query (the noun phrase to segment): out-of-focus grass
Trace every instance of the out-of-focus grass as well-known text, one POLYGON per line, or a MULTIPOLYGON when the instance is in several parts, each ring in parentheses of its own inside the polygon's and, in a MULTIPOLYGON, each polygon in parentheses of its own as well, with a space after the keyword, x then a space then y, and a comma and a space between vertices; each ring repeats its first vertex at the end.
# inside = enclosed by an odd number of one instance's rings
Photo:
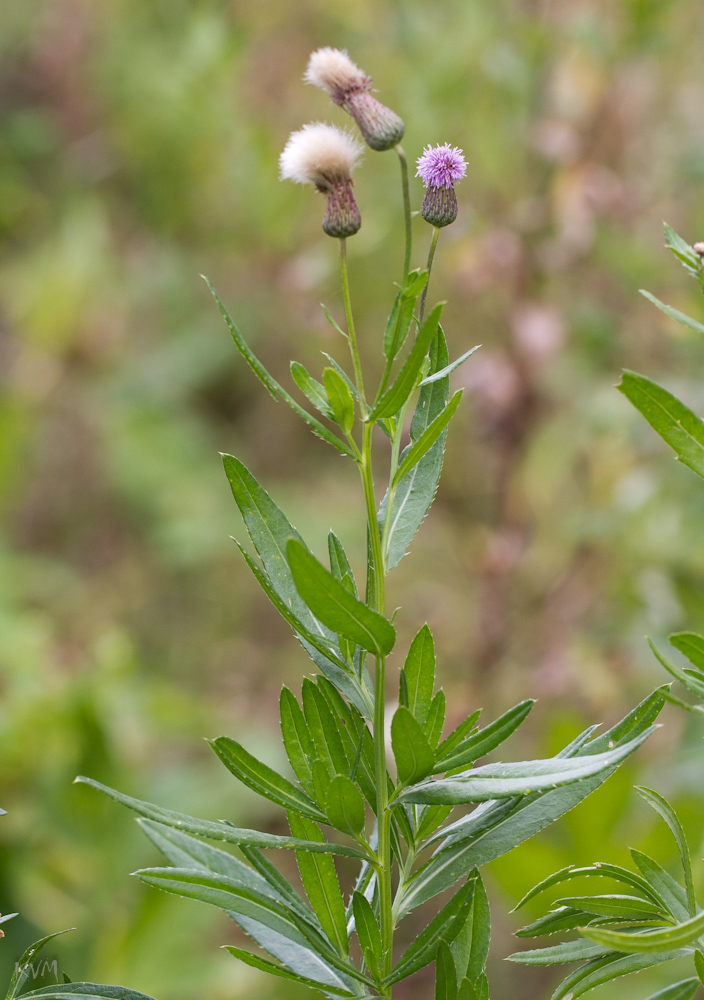
MULTIPOLYGON (((335 246, 321 234, 322 200, 277 179, 277 157, 289 131, 313 118, 345 122, 320 93, 299 82, 310 49, 323 44, 346 46, 407 123, 406 151, 414 159, 426 143, 449 141, 465 148, 470 167, 460 193, 461 217, 441 238, 431 296, 449 299, 446 328, 454 356, 476 342, 484 345, 457 379, 468 386, 467 403, 453 428, 438 503, 389 586, 406 639, 426 618, 434 629, 450 705, 484 704, 496 712, 532 693, 543 699, 514 752, 550 753, 588 721, 611 721, 661 679, 641 637, 701 623, 701 489, 612 388, 623 365, 662 379, 702 410, 703 346, 636 295, 641 286, 696 316, 701 307, 683 271, 661 250, 663 217, 692 241, 704 233, 701 37, 703 14, 695 0, 586 0, 569 4, 481 0, 260 3, 8 0, 0 8, 0 347, 3 377, 0 424, 1 781, 0 906, 21 911, 2 946, 7 969, 32 935, 75 924, 80 930, 55 946, 70 977, 122 981, 163 998, 274 996, 281 991, 216 950, 234 932, 205 908, 142 889, 126 873, 155 859, 128 816, 69 781, 79 770, 167 805, 274 827, 279 820, 236 789, 199 740, 226 730, 268 755, 276 754, 275 709, 281 681, 295 685, 307 662, 247 575, 227 536, 242 533, 217 458, 220 449, 242 456, 317 546, 332 522, 361 565, 363 538, 353 471, 262 392, 238 359, 198 273, 208 273, 266 365, 285 383, 290 356, 316 368, 320 349, 345 357, 317 304, 323 299, 339 317, 335 246)), ((627 791, 635 775, 679 794, 696 847, 703 831, 695 798, 701 728, 672 712, 650 750, 561 824, 492 868, 495 996, 543 996, 553 978, 503 966, 514 922, 504 911, 531 882, 567 861, 624 858, 627 841, 675 858, 671 844, 627 791)), ((368 362, 380 364, 378 342, 402 256, 397 167, 394 156, 369 153, 356 181, 364 228, 350 244, 353 297, 368 362)), ((425 257, 428 229, 416 219, 416 263, 425 257)), ((646 995, 638 980, 618 986, 619 995, 646 995)), ((422 976, 406 995, 428 990, 422 976)))

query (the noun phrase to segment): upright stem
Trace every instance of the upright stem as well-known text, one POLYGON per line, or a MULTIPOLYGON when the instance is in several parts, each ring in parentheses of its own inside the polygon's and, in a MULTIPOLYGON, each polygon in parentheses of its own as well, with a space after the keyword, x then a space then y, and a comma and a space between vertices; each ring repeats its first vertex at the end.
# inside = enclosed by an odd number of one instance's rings
MULTIPOLYGON (((377 871, 380 908, 380 925, 382 941, 382 972, 384 976, 390 973, 392 965, 393 933, 392 896, 392 863, 390 833, 391 816, 388 806, 388 796, 385 737, 385 657, 376 657, 374 725, 375 790, 377 803, 378 835, 377 855, 380 861, 377 871)), ((370 607, 381 614, 385 614, 385 570, 376 510, 376 499, 374 493, 371 449, 373 424, 368 423, 364 425, 361 470, 367 515, 374 584, 372 591, 368 597, 370 607)))
POLYGON ((410 269, 412 250, 412 227, 408 170, 408 165, 405 152, 400 144, 396 144, 395 148, 399 158, 401 169, 403 196, 405 227, 405 249, 403 279, 404 285, 408 276, 410 269))
POLYGON ((430 273, 432 268, 435 252, 440 231, 439 227, 433 227, 433 232, 427 260, 426 268, 428 271, 428 279, 422 293, 420 302, 419 315, 419 321, 418 326, 422 325, 425 310, 425 306, 428 288, 430 281, 430 273))
POLYGON ((340 252, 341 274, 344 307, 350 348, 354 368, 355 378, 361 412, 364 420, 367 412, 361 365, 351 305, 347 264, 346 239, 339 239, 340 245, 340 252))

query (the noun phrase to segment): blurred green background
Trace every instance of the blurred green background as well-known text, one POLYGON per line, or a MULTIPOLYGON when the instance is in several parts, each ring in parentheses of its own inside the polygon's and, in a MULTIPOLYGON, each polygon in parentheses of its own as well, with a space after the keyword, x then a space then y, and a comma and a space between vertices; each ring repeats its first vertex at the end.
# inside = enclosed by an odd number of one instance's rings
MULTIPOLYGON (((701 70, 704 10, 695 0, 320 0, 5 0, 0 7, 0 509, 4 527, 0 549, 0 794, 0 909, 20 911, 1 947, 5 972, 33 937, 71 925, 79 929, 46 951, 70 977, 124 983, 164 999, 307 997, 240 966, 217 946, 238 939, 234 927, 204 906, 145 889, 128 872, 159 861, 126 812, 70 781, 79 771, 161 804, 278 830, 282 819, 235 785, 201 739, 228 732, 271 761, 278 761, 277 700, 282 682, 296 688, 309 663, 254 583, 227 535, 244 535, 217 454, 232 451, 250 466, 319 552, 331 523, 361 565, 363 508, 352 469, 263 391, 237 355, 199 273, 208 273, 257 353, 286 386, 292 356, 319 372, 322 349, 346 359, 318 304, 341 316, 335 245, 321 233, 322 198, 277 179, 277 158, 289 132, 310 119, 346 121, 321 93, 300 83, 309 51, 321 45, 345 46, 407 123, 406 150, 413 160, 427 143, 448 141, 465 149, 470 169, 459 190, 460 218, 440 239, 431 298, 447 298, 446 327, 452 355, 484 345, 454 379, 469 389, 451 432, 444 476, 435 507, 389 586, 403 641, 429 621, 452 713, 481 704, 495 714, 529 694, 541 698, 512 753, 550 754, 589 722, 612 722, 663 679, 643 641, 685 626, 702 629, 704 491, 614 389, 622 366, 656 377, 703 412, 704 345, 637 295, 640 286, 701 318, 695 285, 663 248, 663 218, 691 241, 704 237, 704 81, 701 70)), ((676 797, 698 858, 704 827, 701 793, 703 725, 667 708, 663 728, 634 762, 564 821, 487 872, 495 930, 490 971, 494 997, 546 997, 560 972, 516 969, 502 962, 519 921, 507 911, 532 882, 569 861, 625 860, 631 843, 673 865, 675 844, 629 788, 636 778, 676 797)), ((349 248, 353 299, 367 364, 380 367, 380 336, 403 258, 398 166, 394 155, 368 153, 355 184, 364 226, 349 248)), ((602 996, 640 997, 670 974, 621 981, 602 996)), ((430 230, 417 219, 415 264, 424 260, 430 230)), ((422 975, 405 987, 404 998, 427 996, 431 981, 422 975)))

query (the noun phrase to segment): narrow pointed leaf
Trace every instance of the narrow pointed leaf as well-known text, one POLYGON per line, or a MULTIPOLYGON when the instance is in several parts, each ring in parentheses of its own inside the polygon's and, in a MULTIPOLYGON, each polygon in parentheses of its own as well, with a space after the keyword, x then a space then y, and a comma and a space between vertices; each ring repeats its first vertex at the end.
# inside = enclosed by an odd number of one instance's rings
POLYGON ((357 588, 354 579, 354 575, 342 543, 333 530, 330 530, 328 537, 328 549, 331 571, 337 580, 341 582, 347 575, 353 583, 353 593, 358 596, 357 588))
POLYGON ((448 804, 485 801, 496 798, 530 794, 536 791, 555 789, 561 785, 585 779, 617 765, 646 740, 653 730, 649 729, 634 740, 604 753, 564 760, 556 758, 515 763, 485 765, 462 775, 437 781, 429 780, 416 785, 401 793, 400 800, 409 802, 448 804))
POLYGON ((671 644, 687 657, 692 664, 699 670, 704 672, 704 637, 696 633, 690 632, 680 632, 671 634, 668 638, 671 644))
POLYGON ((673 927, 645 931, 635 934, 598 928, 582 928, 581 933, 588 939, 612 949, 628 953, 649 954, 663 952, 691 944, 704 933, 704 911, 696 916, 673 927))
POLYGON ((387 655, 393 647, 396 633, 392 625, 382 616, 357 599, 318 562, 298 540, 290 538, 287 549, 289 565, 298 591, 315 616, 329 628, 354 641, 363 648, 379 656, 387 655))
POLYGON ((704 422, 676 397, 661 386, 648 378, 629 371, 625 371, 618 388, 641 413, 653 428, 675 452, 678 460, 688 467, 698 475, 704 477, 704 422))
POLYGON ((478 709, 470 715, 461 723, 456 728, 439 746, 436 755, 438 759, 445 758, 464 740, 472 733, 481 714, 482 709, 478 709))
POLYGON ((333 778, 328 788, 326 802, 326 811, 329 823, 337 829, 357 838, 363 834, 365 822, 365 809, 364 800, 360 791, 351 779, 344 775, 338 775, 333 778))
POLYGON ((413 390, 424 359, 433 340, 436 335, 443 307, 442 303, 434 307, 428 316, 420 330, 411 350, 392 385, 375 405, 369 416, 369 420, 376 420, 383 417, 390 417, 396 415, 413 390))
POLYGON ((223 736, 209 742, 216 754, 232 774, 254 791, 286 809, 293 809, 311 818, 324 821, 326 816, 309 796, 267 765, 260 761, 243 748, 240 744, 228 737, 223 736))
POLYGON ((24 951, 19 959, 15 964, 6 996, 6 1000, 13 1000, 20 992, 29 975, 31 963, 35 955, 41 951, 47 943, 56 938, 75 929, 76 928, 69 928, 46 935, 32 944, 24 951))
MULTIPOLYGON (((338 953, 343 956, 348 954, 348 942, 345 909, 333 860, 330 856, 314 855, 303 852, 296 854, 302 881, 307 895, 324 931, 338 953)), ((323 839, 316 825, 303 816, 289 812, 289 822, 292 833, 296 836, 310 840, 323 839)))
MULTIPOLYGON (((423 521, 435 496, 442 467, 446 435, 444 431, 433 446, 415 467, 400 482, 392 498, 387 542, 386 561, 387 568, 391 569, 399 563, 406 553, 407 548, 423 521)), ((449 377, 445 376, 434 383, 422 387, 411 423, 410 431, 411 443, 408 450, 444 408, 449 397, 449 377)), ((436 372, 446 365, 448 360, 447 347, 441 327, 430 349, 430 372, 436 372)), ((388 491, 379 509, 378 518, 381 531, 387 515, 389 496, 388 491)), ((403 450, 401 461, 405 459, 407 449, 403 450)))
POLYGON ((348 764, 340 736, 331 711, 321 690, 311 679, 305 677, 302 687, 303 708, 305 715, 305 721, 314 746, 314 756, 324 767, 330 780, 337 774, 346 773, 348 764))
POLYGON ((622 867, 608 863, 599 862, 589 866, 582 866, 570 865, 552 874, 537 884, 522 897, 514 908, 514 912, 521 908, 531 899, 545 890, 559 884, 576 878, 591 877, 595 876, 609 878, 629 885, 641 891, 655 903, 659 903, 659 898, 653 891, 646 880, 622 867))
POLYGON ((446 700, 444 691, 441 687, 435 694, 431 702, 424 730, 429 743, 435 755, 438 744, 442 735, 446 709, 446 700))
POLYGON ((311 376, 303 365, 293 360, 290 365, 291 374, 297 385, 315 407, 328 419, 333 419, 333 413, 323 385, 311 376))
POLYGON ((340 426, 344 433, 348 434, 352 429, 354 421, 354 401, 351 393, 346 383, 339 373, 333 367, 326 367, 323 373, 323 381, 326 395, 333 420, 340 426))
POLYGON ((419 631, 411 643, 403 670, 408 692, 408 709, 421 726, 425 725, 433 695, 436 662, 433 638, 427 623, 419 631))
POLYGON ((337 989, 327 984, 295 974, 282 966, 231 945, 225 945, 226 950, 245 964, 251 967, 267 973, 335 996, 348 997, 355 996, 354 992, 342 989, 337 989))
POLYGON ((452 953, 448 944, 442 939, 438 947, 436 962, 436 977, 435 1000, 457 1000, 457 977, 452 953))
POLYGON ((465 362, 471 356, 478 350, 481 345, 476 345, 460 357, 437 372, 425 377, 419 384, 420 387, 430 384, 440 379, 448 376, 465 362))
POLYGON ((465 918, 451 946, 459 981, 467 976, 474 983, 484 971, 487 961, 491 930, 489 905, 485 889, 479 873, 476 869, 469 876, 469 882, 473 884, 473 889, 465 904, 465 918))
POLYGON ((682 325, 698 333, 704 333, 704 325, 683 313, 679 310, 666 304, 644 289, 639 289, 640 293, 664 313, 682 325))
POLYGON ((697 989, 700 981, 695 978, 690 978, 670 985, 649 996, 646 1000, 689 1000, 693 996, 697 989))
POLYGON ((251 350, 242 336, 218 295, 210 281, 206 277, 205 280, 214 297, 238 350, 253 371, 275 399, 281 398, 305 421, 315 434, 348 456, 355 457, 352 449, 319 421, 300 406, 291 396, 268 372, 251 350))
POLYGON ((274 835, 236 827, 228 822, 220 820, 214 821, 204 820, 165 808, 125 795, 94 780, 83 776, 78 776, 73 783, 85 783, 100 791, 144 817, 174 828, 212 840, 223 841, 238 845, 247 844, 265 849, 273 848, 306 851, 314 853, 334 854, 363 859, 367 858, 365 852, 353 846, 328 843, 319 843, 290 837, 274 835))
POLYGON ((654 860, 636 849, 631 848, 630 853, 635 863, 668 913, 678 922, 686 921, 690 915, 687 902, 687 896, 685 891, 679 883, 654 860))
POLYGON ((310 795, 312 791, 312 773, 310 761, 314 754, 314 748, 307 727, 305 718, 296 698, 290 690, 284 686, 280 698, 280 724, 284 746, 290 763, 294 772, 304 788, 310 795))
POLYGON ((636 786, 636 791, 661 816, 674 836, 680 855, 684 876, 685 886, 687 895, 689 915, 693 917, 696 913, 696 903, 694 893, 692 870, 690 853, 683 828, 673 808, 665 798, 655 791, 643 786, 636 786))
POLYGON ((366 965, 369 969, 372 976, 377 982, 380 977, 379 959, 382 953, 382 946, 380 930, 372 908, 365 896, 354 890, 352 898, 352 906, 356 930, 366 965))
POLYGON ((438 760, 434 768, 435 774, 470 764, 492 751, 507 739, 523 722, 536 702, 531 699, 518 704, 481 730, 461 743, 450 753, 438 760))
POLYGON ((610 952, 607 949, 582 939, 583 940, 569 941, 553 946, 514 953, 508 956, 507 960, 521 965, 538 966, 545 966, 589 960, 602 957, 610 952))
POLYGON ((457 409, 463 394, 463 390, 457 390, 445 408, 432 422, 422 434, 411 446, 400 463, 392 481, 392 488, 396 488, 400 482, 417 463, 423 458, 445 430, 457 409))
POLYGON ((611 954, 599 959, 594 959, 582 966, 563 980, 552 995, 551 1000, 574 1000, 595 988, 618 978, 653 967, 683 956, 687 953, 680 950, 656 955, 629 955, 611 954))
POLYGON ((664 228, 666 244, 671 251, 685 264, 691 273, 696 274, 701 267, 701 263, 693 248, 668 225, 665 223, 664 228))
POLYGON ((660 905, 649 900, 626 894, 601 894, 603 895, 566 897, 555 900, 554 906, 567 906, 581 909, 588 913, 592 913, 599 916, 613 917, 622 920, 637 920, 650 917, 663 917, 662 909, 660 905))
POLYGON ((22 994, 23 1000, 72 1000, 78 996, 84 1000, 153 1000, 152 996, 118 985, 109 985, 86 982, 72 982, 45 987, 22 994))
POLYGON ((434 753, 422 727, 407 708, 400 706, 396 711, 392 720, 391 729, 392 747, 396 764, 399 783, 404 785, 418 780, 431 772, 434 760, 434 753))
POLYGON ((701 949, 696 949, 693 956, 694 964, 699 980, 703 986, 704 984, 704 954, 701 949))
POLYGON ((704 682, 700 681, 696 678, 689 675, 666 659, 660 652, 651 640, 648 638, 648 643, 652 651, 662 666, 685 687, 700 698, 704 698, 704 682))

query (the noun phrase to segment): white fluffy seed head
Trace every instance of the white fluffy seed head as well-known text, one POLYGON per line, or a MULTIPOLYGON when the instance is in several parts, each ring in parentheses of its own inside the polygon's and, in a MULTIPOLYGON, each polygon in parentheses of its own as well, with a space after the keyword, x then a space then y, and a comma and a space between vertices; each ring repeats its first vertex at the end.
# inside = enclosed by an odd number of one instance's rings
POLYGON ((304 125, 302 129, 291 134, 281 155, 279 161, 281 179, 288 179, 300 184, 311 184, 326 191, 333 183, 348 180, 359 161, 364 147, 360 141, 351 133, 331 124, 315 122, 304 125))
POLYGON ((371 81, 364 73, 350 58, 346 51, 328 47, 324 47, 313 52, 310 57, 304 77, 304 81, 318 87, 339 98, 343 95, 352 91, 366 88, 370 85, 371 81))

